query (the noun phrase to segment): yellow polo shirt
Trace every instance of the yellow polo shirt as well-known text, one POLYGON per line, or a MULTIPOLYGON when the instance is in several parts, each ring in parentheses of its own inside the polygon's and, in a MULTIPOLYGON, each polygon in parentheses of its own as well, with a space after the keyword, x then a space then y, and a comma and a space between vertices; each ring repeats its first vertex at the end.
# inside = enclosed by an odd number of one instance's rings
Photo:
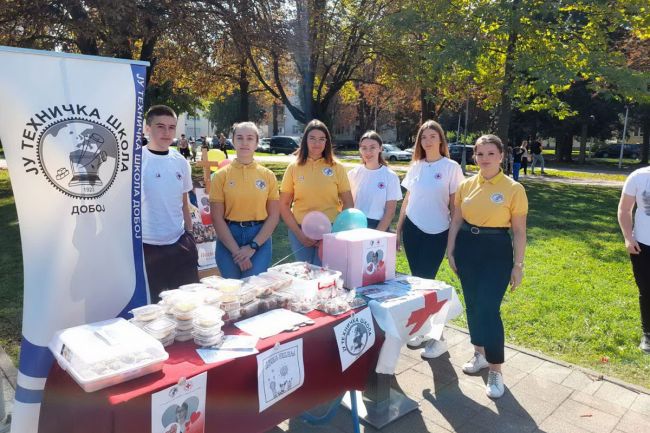
POLYGON ((255 162, 244 166, 235 159, 231 164, 217 171, 211 182, 209 201, 214 202, 220 202, 225 204, 225 219, 233 221, 258 221, 265 220, 268 216, 266 206, 268 200, 279 200, 276 176, 271 171, 255 162))
POLYGON ((300 225, 304 215, 311 211, 322 211, 333 222, 342 208, 338 195, 351 190, 345 168, 336 160, 331 166, 322 158, 314 160, 308 158, 304 165, 300 165, 296 162, 290 163, 284 175, 281 186, 281 192, 293 194, 292 212, 300 225))
POLYGON ((519 183, 499 172, 496 176, 488 181, 479 174, 472 176, 461 183, 455 195, 455 206, 460 207, 463 218, 470 224, 481 227, 511 227, 511 216, 527 215, 528 211, 528 201, 524 187, 519 183))

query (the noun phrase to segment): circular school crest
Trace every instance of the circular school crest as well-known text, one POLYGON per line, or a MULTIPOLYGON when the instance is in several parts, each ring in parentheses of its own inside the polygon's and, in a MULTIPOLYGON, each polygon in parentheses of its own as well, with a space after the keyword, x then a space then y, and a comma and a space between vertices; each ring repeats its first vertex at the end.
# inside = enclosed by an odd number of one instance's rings
POLYGON ((332 168, 326 167, 325 169, 324 167, 322 171, 324 175, 329 177, 333 176, 334 172, 332 168))
POLYGON ((367 327, 362 323, 357 322, 353 324, 347 331, 348 331, 345 335, 345 346, 347 350, 351 355, 355 356, 362 353, 368 342, 369 335, 367 327))
POLYGON ((380 190, 384 189, 386 188, 386 184, 383 182, 379 182, 377 185, 380 190))
POLYGON ((258 189, 263 190, 266 188, 266 183, 264 180, 260 179, 259 179, 255 181, 255 185, 258 189))
POLYGON ((504 195, 501 193, 493 193, 490 198, 492 202, 496 204, 500 204, 504 202, 504 195))
POLYGON ((436 173, 434 177, 437 180, 441 180, 442 178, 442 174, 440 173, 436 173))
POLYGON ((78 198, 89 199, 100 197, 110 188, 118 173, 119 153, 118 139, 109 127, 99 122, 81 118, 72 117, 61 119, 44 126, 37 141, 37 150, 38 162, 47 180, 57 189, 67 195, 78 198))

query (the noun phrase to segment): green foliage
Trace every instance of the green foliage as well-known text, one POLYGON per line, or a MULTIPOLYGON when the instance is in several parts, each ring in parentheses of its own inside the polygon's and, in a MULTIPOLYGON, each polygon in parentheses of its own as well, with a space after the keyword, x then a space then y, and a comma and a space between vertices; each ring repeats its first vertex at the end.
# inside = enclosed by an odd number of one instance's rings
MULTIPOLYGON (((239 121, 240 99, 240 95, 237 90, 231 94, 215 99, 211 104, 209 108, 208 118, 214 124, 217 131, 229 131, 233 124, 239 121)), ((248 120, 254 122, 258 122, 264 117, 265 111, 258 103, 255 97, 249 95, 249 101, 248 120)))
POLYGON ((156 84, 150 83, 146 90, 145 95, 146 106, 149 107, 153 105, 162 104, 166 105, 174 109, 177 114, 183 113, 187 113, 191 115, 195 115, 197 109, 201 108, 202 103, 200 99, 188 90, 174 88, 173 84, 169 79, 161 84, 156 84))

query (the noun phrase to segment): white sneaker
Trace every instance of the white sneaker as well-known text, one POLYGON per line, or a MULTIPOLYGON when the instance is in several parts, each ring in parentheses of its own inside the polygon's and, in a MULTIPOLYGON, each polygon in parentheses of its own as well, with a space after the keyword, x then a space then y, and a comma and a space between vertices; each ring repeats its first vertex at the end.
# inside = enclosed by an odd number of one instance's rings
POLYGON ((433 359, 438 357, 448 351, 448 346, 445 340, 437 340, 431 339, 433 340, 428 341, 424 349, 421 353, 421 357, 428 359, 433 359))
POLYGON ((497 399, 503 396, 505 388, 504 387, 503 377, 501 373, 496 371, 490 371, 488 375, 488 381, 486 387, 486 393, 489 398, 497 399))
POLYGON ((429 340, 428 336, 422 335, 418 335, 414 337, 413 337, 407 341, 407 346, 411 348, 416 348, 420 346, 423 343, 429 340))
POLYGON ((473 374, 477 373, 481 370, 488 367, 488 363, 484 355, 478 352, 475 352, 473 357, 469 361, 465 363, 462 367, 463 372, 467 374, 473 374))

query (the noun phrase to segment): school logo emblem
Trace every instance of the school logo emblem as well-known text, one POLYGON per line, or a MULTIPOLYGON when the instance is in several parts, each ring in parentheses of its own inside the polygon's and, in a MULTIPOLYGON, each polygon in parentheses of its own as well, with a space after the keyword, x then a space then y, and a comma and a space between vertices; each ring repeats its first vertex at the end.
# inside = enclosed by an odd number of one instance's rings
POLYGON ((364 320, 359 320, 357 321, 353 321, 345 328, 342 340, 343 340, 344 348, 351 356, 356 356, 362 353, 367 345, 370 334, 370 325, 364 320))
POLYGON ((182 176, 183 177, 181 173, 180 172, 176 172, 176 176, 177 180, 180 180, 178 181, 182 180, 182 176))
POLYGON ((297 181, 300 182, 304 182, 304 180, 305 180, 303 175, 301 175, 297 177, 297 181))
POLYGON ((235 182, 234 180, 230 180, 228 183, 229 186, 231 187, 235 187, 235 182))
POLYGON ((504 202, 504 195, 501 193, 493 193, 490 198, 492 202, 496 204, 500 204, 504 202))
POLYGON ((329 177, 333 176, 334 172, 332 168, 326 167, 328 168, 324 168, 322 171, 324 175, 329 177))
POLYGON ((259 179, 255 181, 255 185, 258 189, 263 190, 266 188, 266 184, 264 180, 259 179))
MULTIPOLYGON (((110 188, 118 173, 120 154, 117 135, 109 126, 98 121, 75 116, 60 118, 54 121, 39 125, 38 136, 34 138, 36 142, 37 160, 43 174, 54 187, 66 195, 83 199, 91 199, 100 197, 110 188)), ((32 119, 32 126, 36 123, 32 119)))
POLYGON ((440 173, 436 173, 435 176, 434 176, 436 180, 438 180, 442 179, 442 174, 440 173))
POLYGON ((383 182, 379 182, 377 186, 381 190, 386 188, 386 184, 383 182))

